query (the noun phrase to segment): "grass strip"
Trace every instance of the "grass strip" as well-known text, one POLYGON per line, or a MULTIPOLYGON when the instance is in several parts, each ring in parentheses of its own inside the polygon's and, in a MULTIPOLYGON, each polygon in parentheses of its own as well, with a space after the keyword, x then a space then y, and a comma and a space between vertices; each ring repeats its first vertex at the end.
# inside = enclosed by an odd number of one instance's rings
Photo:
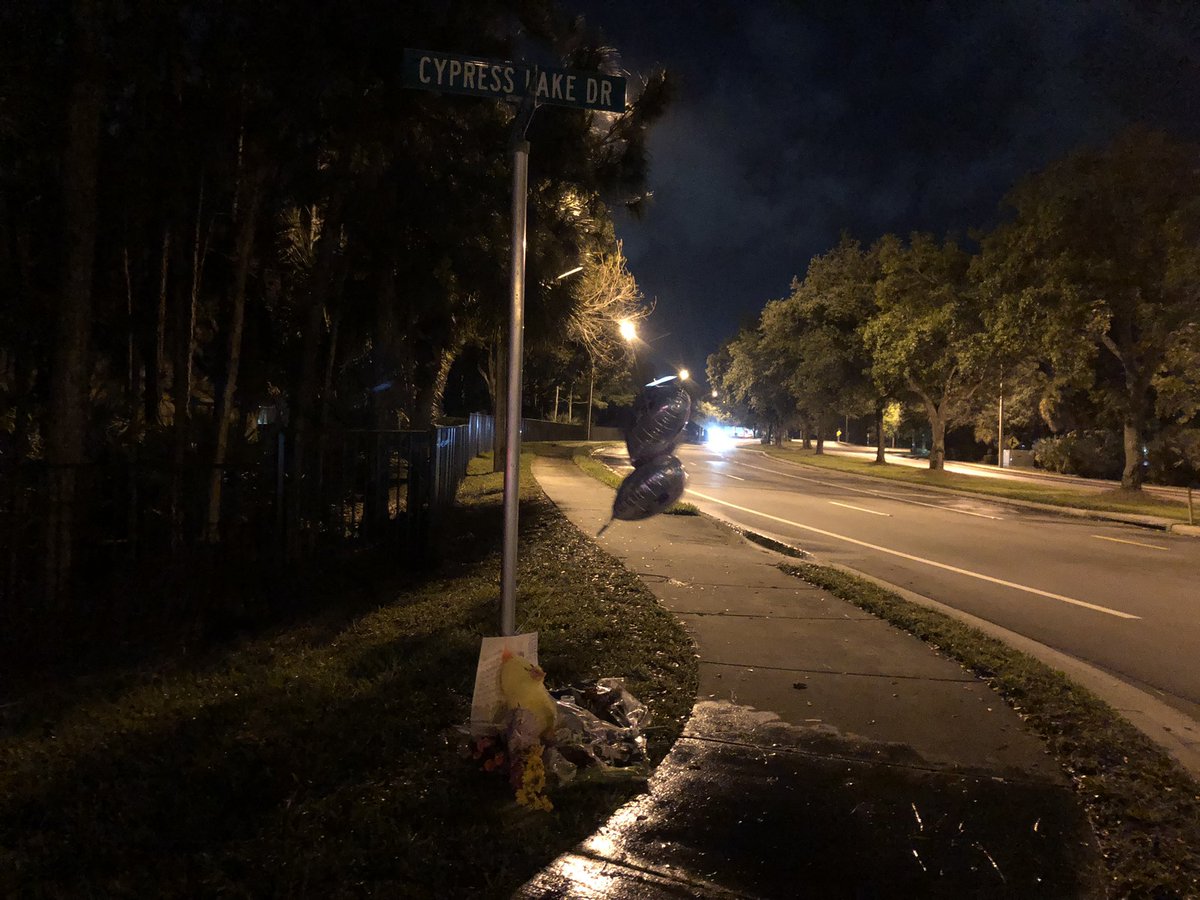
MULTIPOLYGON (((507 782, 460 755, 453 727, 467 721, 480 638, 497 629, 502 476, 477 460, 442 535, 442 565, 417 584, 409 576, 374 581, 369 596, 331 596, 323 613, 175 667, 130 670, 13 699, 0 710, 0 896, 302 896, 507 897, 525 879, 590 833, 644 785, 635 779, 580 779, 552 793, 554 813, 529 812, 517 807, 507 782)), ((679 735, 694 700, 698 674, 693 645, 680 626, 624 568, 571 526, 535 486, 525 456, 523 466, 518 624, 539 631, 541 661, 551 687, 600 676, 620 676, 654 714, 648 744, 656 762, 679 735)))
POLYGON ((900 465, 881 465, 872 461, 825 454, 817 455, 814 450, 792 449, 770 446, 762 448, 769 456, 812 467, 925 486, 939 487, 975 494, 1091 510, 1163 517, 1183 522, 1187 521, 1187 505, 1150 496, 1140 491, 1114 490, 1100 492, 1080 491, 1067 488, 1003 481, 900 465))
POLYGON ((999 693, 1043 740, 1069 776, 1095 830, 1109 876, 1111 897, 1200 897, 1200 786, 1172 758, 1102 701, 1054 669, 942 613, 915 605, 867 580, 821 565, 784 563, 779 568, 856 605, 922 639, 972 671, 999 693))

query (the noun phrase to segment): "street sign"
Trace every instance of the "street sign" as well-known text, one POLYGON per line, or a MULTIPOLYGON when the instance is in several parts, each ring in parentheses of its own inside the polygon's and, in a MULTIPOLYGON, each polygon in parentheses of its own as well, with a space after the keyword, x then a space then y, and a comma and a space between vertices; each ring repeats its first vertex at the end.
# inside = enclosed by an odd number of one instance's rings
POLYGON ((533 95, 535 103, 618 113, 625 111, 626 79, 596 72, 554 68, 540 68, 524 63, 405 48, 403 82, 406 87, 445 93, 518 100, 533 95))

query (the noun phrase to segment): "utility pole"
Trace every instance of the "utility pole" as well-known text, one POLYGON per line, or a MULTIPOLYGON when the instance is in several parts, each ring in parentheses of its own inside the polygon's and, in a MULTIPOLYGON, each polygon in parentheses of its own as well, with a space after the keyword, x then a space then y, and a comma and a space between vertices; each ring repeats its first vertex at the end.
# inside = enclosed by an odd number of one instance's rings
POLYGON ((594 361, 591 361, 591 365, 589 375, 588 400, 588 406, 586 430, 586 440, 590 441, 592 437, 593 391, 594 393, 594 361))
POLYGON ((1004 449, 1003 444, 1004 424, 1003 426, 1004 404, 1004 396, 1003 377, 1000 380, 1000 389, 998 413, 998 452, 997 461, 1000 468, 1004 468, 1004 459, 1003 455, 1004 449))

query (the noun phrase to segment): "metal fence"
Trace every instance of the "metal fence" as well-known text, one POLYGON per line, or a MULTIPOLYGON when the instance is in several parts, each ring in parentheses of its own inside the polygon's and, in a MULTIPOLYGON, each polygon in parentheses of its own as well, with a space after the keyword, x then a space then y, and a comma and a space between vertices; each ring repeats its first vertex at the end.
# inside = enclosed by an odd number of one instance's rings
MULTIPOLYGON (((211 577, 251 579, 267 577, 306 551, 336 553, 389 544, 412 560, 432 559, 436 550, 435 532, 444 511, 450 507, 471 459, 492 446, 493 417, 474 413, 467 424, 416 431, 343 431, 326 434, 296 484, 288 468, 292 450, 282 430, 262 428, 255 441, 239 446, 220 470, 222 491, 219 535, 206 534, 207 505, 214 467, 190 462, 182 466, 140 461, 134 454, 72 467, 75 489, 71 581, 77 594, 114 596, 148 580, 164 582, 166 572, 201 591, 211 577)), ((11 462, 0 457, 0 625, 21 620, 45 605, 48 573, 44 551, 51 472, 41 461, 11 462)))
MULTIPOLYGON (((522 441, 581 441, 587 439, 587 425, 581 424, 526 418, 522 420, 522 441)), ((623 430, 613 427, 593 425, 591 439, 599 441, 616 440, 623 440, 623 430)))

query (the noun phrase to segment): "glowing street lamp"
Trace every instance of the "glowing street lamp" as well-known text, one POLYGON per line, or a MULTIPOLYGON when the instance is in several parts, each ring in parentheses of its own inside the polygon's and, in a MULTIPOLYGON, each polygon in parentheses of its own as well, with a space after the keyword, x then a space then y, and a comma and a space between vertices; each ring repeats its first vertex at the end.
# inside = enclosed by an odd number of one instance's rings
MULTIPOLYGON (((593 396, 594 388, 594 360, 591 360, 588 394, 588 409, 585 439, 591 441, 592 431, 593 396)), ((621 336, 627 343, 633 343, 637 338, 637 329, 636 324, 633 320, 626 318, 618 321, 618 329, 621 336)))
POLYGON ((679 370, 678 374, 680 381, 685 381, 689 379, 690 375, 689 371, 685 368, 679 370))

